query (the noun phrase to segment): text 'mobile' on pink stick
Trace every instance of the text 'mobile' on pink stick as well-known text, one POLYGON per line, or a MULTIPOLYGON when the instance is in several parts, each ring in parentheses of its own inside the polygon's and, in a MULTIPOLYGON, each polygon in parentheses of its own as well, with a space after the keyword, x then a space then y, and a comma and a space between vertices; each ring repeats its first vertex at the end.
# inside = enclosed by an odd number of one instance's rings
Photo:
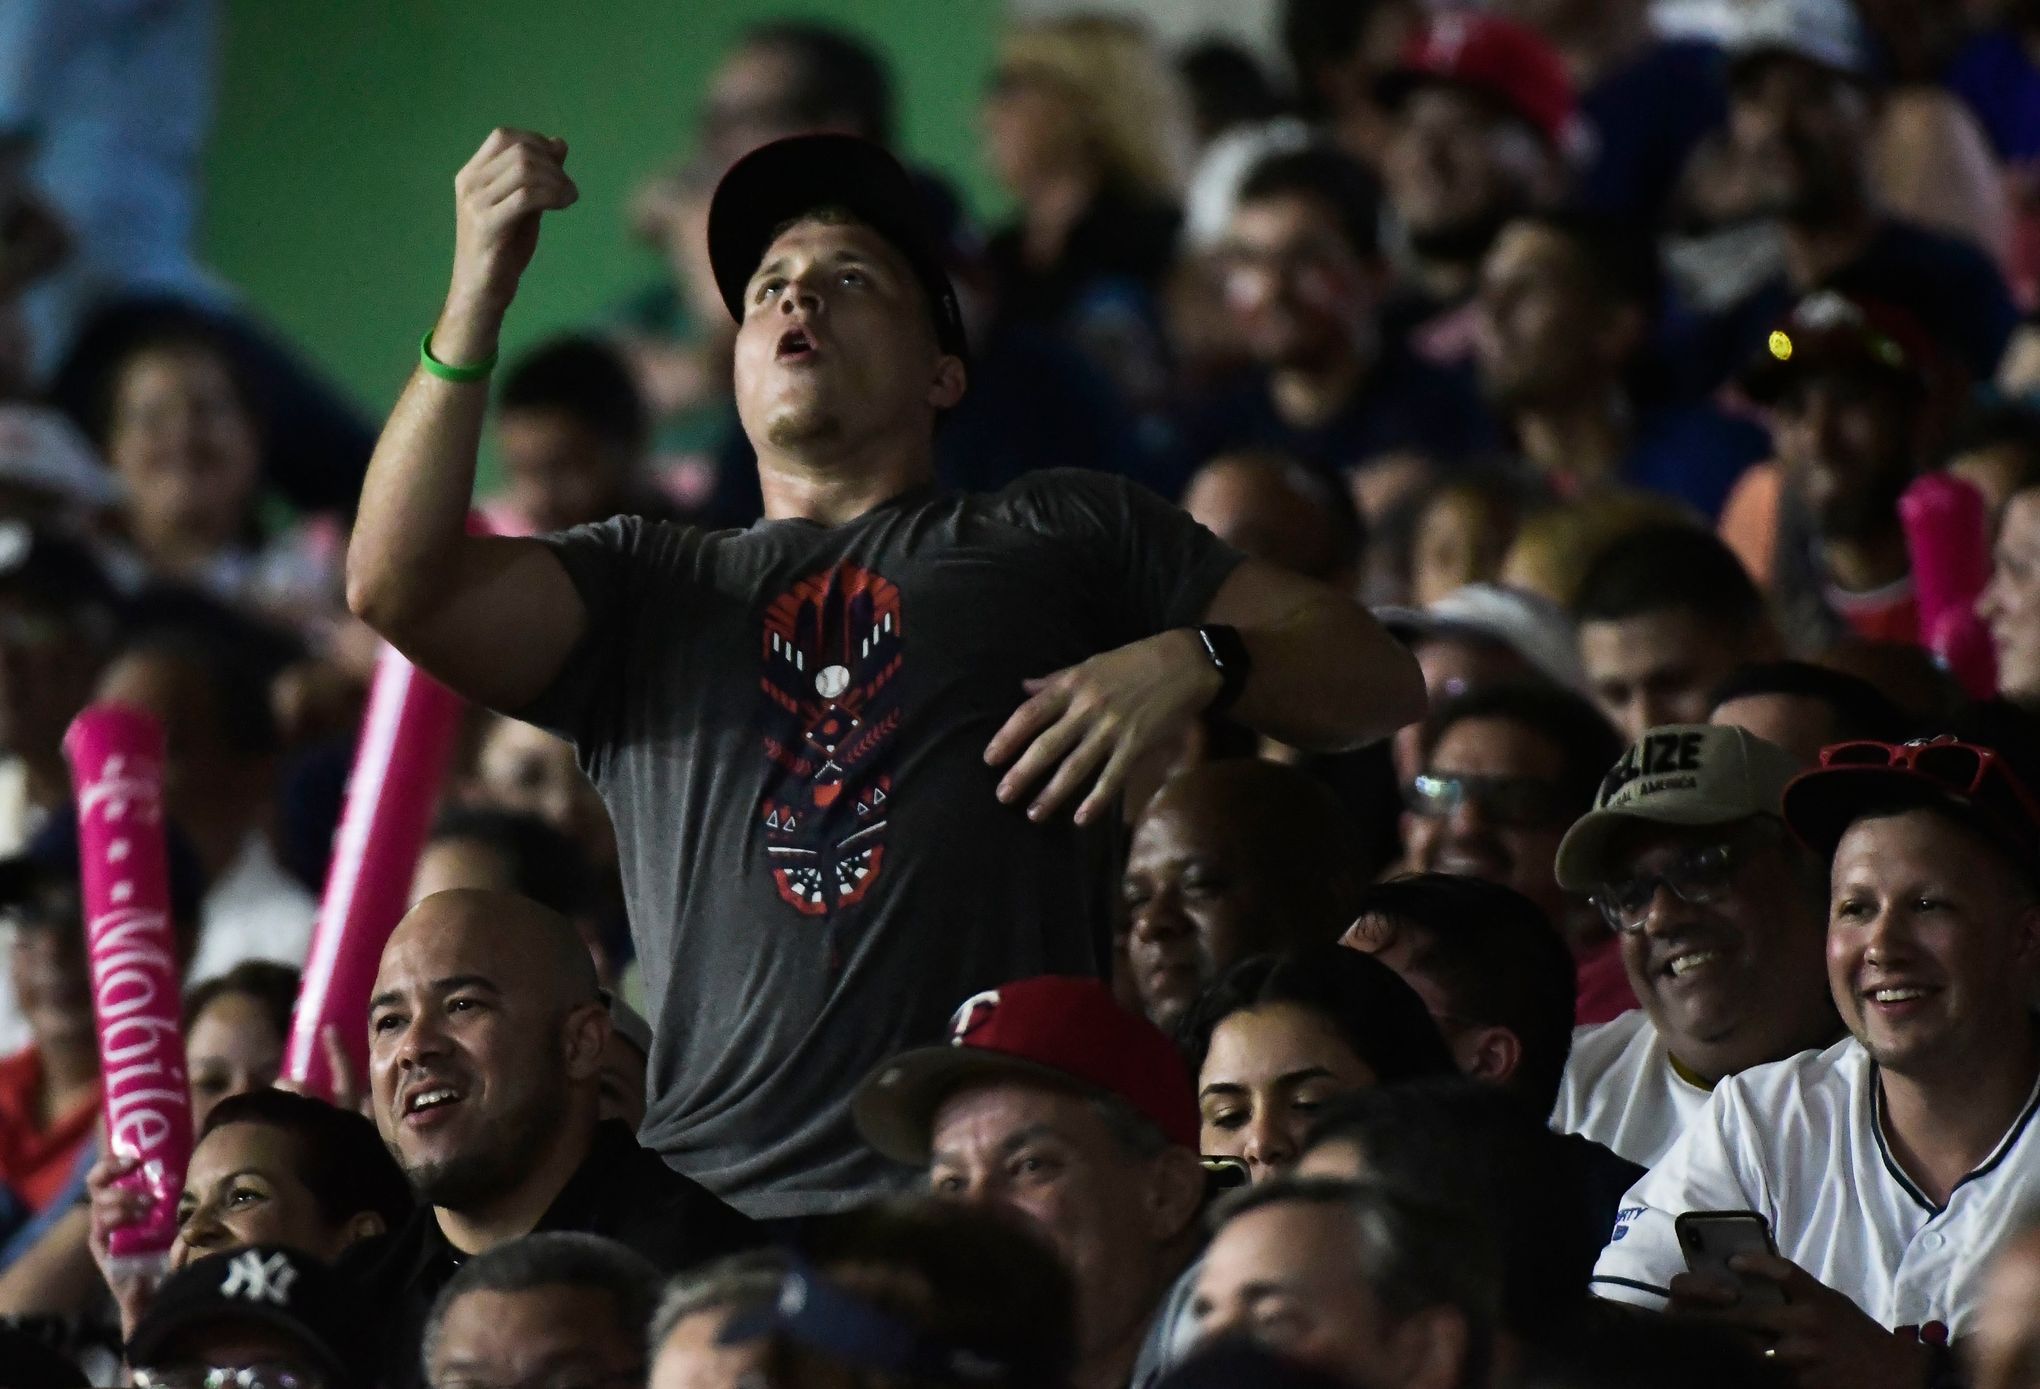
POLYGON ((367 1005, 383 948, 404 911, 464 710, 462 699, 418 670, 396 650, 385 645, 379 657, 294 1016, 283 1067, 284 1076, 329 1099, 336 1091, 321 1036, 327 1026, 335 1026, 357 1074, 365 1073, 367 1005))
POLYGON ((158 721, 141 709, 98 703, 81 712, 66 734, 64 748, 71 767, 78 818, 81 882, 104 1099, 104 1118, 110 1150, 140 1163, 120 1184, 146 1193, 150 1203, 146 1218, 110 1232, 110 1251, 116 1260, 160 1265, 176 1234, 176 1210, 194 1140, 181 1023, 181 972, 170 908, 163 786, 164 740, 158 721))

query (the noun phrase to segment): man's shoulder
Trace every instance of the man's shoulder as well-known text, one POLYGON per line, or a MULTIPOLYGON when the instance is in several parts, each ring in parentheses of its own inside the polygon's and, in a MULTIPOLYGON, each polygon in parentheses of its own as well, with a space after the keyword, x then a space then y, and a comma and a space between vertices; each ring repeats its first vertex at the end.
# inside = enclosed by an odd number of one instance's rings
POLYGON ((965 494, 964 507, 1018 529, 1056 538, 1078 530, 1091 531, 1101 519, 1120 516, 1141 505, 1161 500, 1154 493, 1118 474, 1078 468, 1049 468, 1028 472, 996 492, 965 494))
POLYGON ((1647 1013, 1641 1007, 1627 1011, 1605 1022, 1587 1024, 1575 1028, 1568 1069, 1578 1068, 1587 1077, 1611 1069, 1632 1058, 1646 1054, 1657 1044, 1658 1037, 1647 1013))
POLYGON ((1846 1037, 1824 1049, 1805 1051, 1779 1060, 1754 1066, 1725 1078, 1716 1086, 1717 1106, 1753 1118, 1758 1131, 1781 1136, 1791 1125, 1786 1122, 1794 1114, 1806 1115, 1817 1126, 1844 1115, 1866 1079, 1870 1064, 1868 1055, 1853 1037, 1846 1037))

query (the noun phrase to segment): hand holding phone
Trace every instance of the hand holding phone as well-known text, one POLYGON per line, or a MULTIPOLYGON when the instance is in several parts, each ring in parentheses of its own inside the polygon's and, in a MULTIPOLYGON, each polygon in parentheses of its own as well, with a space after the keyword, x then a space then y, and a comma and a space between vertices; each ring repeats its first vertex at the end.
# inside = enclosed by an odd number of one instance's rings
POLYGON ((1739 1254, 1778 1254, 1765 1216, 1753 1211, 1701 1211, 1683 1213, 1675 1218, 1675 1232, 1690 1272, 1704 1275, 1738 1289, 1745 1305, 1783 1305, 1786 1299, 1776 1283, 1738 1273, 1728 1262, 1739 1254))

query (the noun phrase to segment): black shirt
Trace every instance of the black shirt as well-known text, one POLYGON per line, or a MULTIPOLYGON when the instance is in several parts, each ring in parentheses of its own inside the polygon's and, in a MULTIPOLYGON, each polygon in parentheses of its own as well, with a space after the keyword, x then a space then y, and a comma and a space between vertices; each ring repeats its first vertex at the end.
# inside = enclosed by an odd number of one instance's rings
MULTIPOLYGON (((663 1272, 676 1272, 764 1242, 758 1226, 691 1180, 671 1170, 653 1153, 641 1147, 626 1125, 612 1119, 598 1124, 587 1155, 533 1229, 590 1233, 614 1239, 645 1256, 663 1272)), ((339 1267, 360 1285, 382 1340, 383 1382, 387 1389, 407 1389, 424 1384, 420 1360, 423 1331, 434 1302, 466 1256, 446 1239, 430 1206, 421 1206, 400 1230, 349 1252, 339 1267)))

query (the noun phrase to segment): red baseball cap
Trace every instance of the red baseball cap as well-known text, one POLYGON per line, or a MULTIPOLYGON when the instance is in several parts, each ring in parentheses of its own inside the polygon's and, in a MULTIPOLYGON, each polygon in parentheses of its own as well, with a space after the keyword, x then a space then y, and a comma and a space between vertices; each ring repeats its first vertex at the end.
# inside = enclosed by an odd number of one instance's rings
POLYGON ((1554 150, 1568 151, 1576 141, 1577 96, 1558 50, 1537 32, 1521 24, 1492 15, 1456 11, 1431 17, 1406 40, 1396 68, 1379 78, 1376 94, 1385 105, 1398 106, 1414 88, 1431 83, 1450 83, 1491 96, 1537 130, 1554 150))
POLYGON ((866 1079, 852 1099, 852 1116, 860 1133, 874 1150, 897 1161, 920 1166, 930 1159, 933 1118, 944 1100, 963 1086, 984 1080, 1010 1079, 1112 1096, 1155 1124, 1170 1142, 1196 1151, 1201 1128, 1192 1078, 1180 1051, 1157 1026, 1120 1006, 1105 983, 1084 977, 1039 976, 1004 985, 967 999, 952 1018, 950 1044, 910 1050, 886 1061, 866 1079))

